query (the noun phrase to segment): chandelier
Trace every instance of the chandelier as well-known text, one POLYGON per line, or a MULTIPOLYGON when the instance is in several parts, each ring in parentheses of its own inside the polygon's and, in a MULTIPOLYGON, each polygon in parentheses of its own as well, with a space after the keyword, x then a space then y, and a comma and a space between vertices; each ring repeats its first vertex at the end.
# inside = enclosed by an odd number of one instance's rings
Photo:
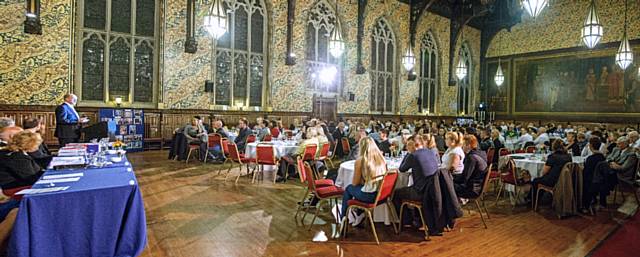
POLYGON ((459 80, 463 80, 466 77, 467 73, 467 68, 466 64, 461 56, 457 66, 456 67, 456 75, 459 80))
POLYGON ((588 48, 593 49, 599 42, 603 35, 603 26, 600 24, 595 4, 595 0, 592 0, 590 6, 589 11, 583 26, 582 31, 582 39, 585 44, 588 48))
POLYGON ((405 54, 402 58, 402 63, 404 67, 407 71, 411 71, 414 67, 416 60, 414 53, 412 52, 412 48, 413 47, 409 46, 405 54))
POLYGON ((494 79, 495 82, 497 86, 501 86, 504 82, 505 79, 504 74, 501 67, 501 65, 499 62, 497 69, 494 79))
POLYGON ((522 4, 525 10, 534 18, 536 18, 546 6, 547 6, 548 2, 547 0, 522 0, 522 4))
POLYGON ((227 31, 227 16, 225 11, 222 5, 222 0, 213 0, 210 6, 208 14, 204 18, 204 27, 211 36, 216 39, 220 39, 227 31))
MULTIPOLYGON (((345 44, 341 36, 340 28, 340 24, 336 17, 335 25, 330 37, 329 42, 329 53, 335 58, 336 58, 340 57, 343 53, 345 49, 345 44)), ((336 0, 335 5, 336 3, 336 16, 337 18, 338 16, 338 4, 337 0, 336 0)))
POLYGON ((616 63, 622 70, 626 70, 633 61, 633 53, 631 48, 629 42, 627 35, 627 1, 625 0, 625 15, 624 32, 622 40, 617 53, 616 52, 615 59, 616 63))

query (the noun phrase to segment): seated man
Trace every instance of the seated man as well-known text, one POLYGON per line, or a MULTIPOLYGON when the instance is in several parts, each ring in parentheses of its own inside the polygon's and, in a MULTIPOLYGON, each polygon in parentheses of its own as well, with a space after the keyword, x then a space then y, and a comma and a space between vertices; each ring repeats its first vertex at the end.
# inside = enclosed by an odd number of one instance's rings
POLYGON ((454 188, 458 197, 463 198, 477 198, 481 192, 487 167, 487 160, 486 153, 478 149, 478 143, 476 137, 471 135, 465 135, 463 139, 463 150, 465 153, 465 157, 463 162, 464 166, 462 174, 454 175, 454 188))
POLYGON ((239 121, 238 125, 239 131, 238 135, 234 141, 237 146, 239 152, 244 152, 246 144, 247 137, 252 134, 252 132, 248 127, 248 122, 245 118, 241 118, 239 121))
POLYGON ((630 145, 629 139, 625 136, 624 136, 617 139, 617 146, 607 158, 607 159, 596 166, 593 180, 594 186, 598 189, 600 196, 600 207, 606 207, 606 200, 601 200, 606 198, 608 194, 615 186, 619 180, 625 181, 631 183, 634 178, 638 159, 634 149, 630 145))
POLYGON ((257 137, 258 141, 264 141, 265 136, 270 135, 271 133, 269 128, 268 127, 269 121, 263 119, 258 125, 258 130, 257 137))
POLYGON ((193 145, 200 145, 200 155, 199 159, 203 161, 207 148, 208 136, 207 132, 204 128, 201 121, 197 116, 191 119, 191 124, 189 124, 184 127, 182 132, 187 140, 188 144, 193 145))
POLYGON ((388 138, 389 133, 387 129, 381 129, 379 132, 379 141, 377 141, 377 145, 380 150, 383 154, 385 156, 391 156, 391 144, 388 138))
MULTIPOLYGON (((43 141, 40 145, 37 151, 27 153, 38 163, 40 167, 44 168, 48 167, 48 166, 51 161, 53 157, 46 144, 43 141)), ((28 118, 23 121, 23 126, 24 130, 34 133, 38 133, 42 135, 46 132, 46 128, 44 123, 40 119, 34 118, 28 118)))
POLYGON ((285 161, 281 165, 278 177, 278 182, 285 182, 287 173, 291 177, 295 177, 295 170, 296 160, 298 157, 303 158, 307 145, 315 144, 318 148, 316 151, 316 156, 320 149, 319 142, 317 136, 318 135, 316 127, 308 127, 306 133, 307 139, 303 140, 299 145, 296 151, 289 155, 285 155, 281 158, 285 161), (293 170, 288 168, 293 167, 293 170))

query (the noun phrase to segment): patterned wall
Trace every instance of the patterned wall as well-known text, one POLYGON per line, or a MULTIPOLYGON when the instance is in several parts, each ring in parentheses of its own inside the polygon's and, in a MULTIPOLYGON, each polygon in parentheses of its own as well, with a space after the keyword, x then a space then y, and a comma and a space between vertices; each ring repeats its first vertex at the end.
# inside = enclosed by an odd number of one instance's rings
MULTIPOLYGON (((583 46, 581 39, 581 29, 587 14, 590 1, 560 0, 555 0, 546 8, 542 12, 535 20, 525 14, 521 23, 513 27, 510 32, 504 30, 498 33, 492 42, 487 54, 488 57, 503 56, 517 54, 583 46)), ((624 0, 597 0, 596 3, 600 21, 604 28, 602 42, 618 42, 622 37, 624 25, 624 0)), ((640 1, 632 0, 628 2, 628 39, 636 39, 640 37, 640 1)))
POLYGON ((25 19, 24 13, 25 1, 21 0, 0 1, 0 104, 43 105, 52 105, 61 101, 62 95, 69 91, 69 73, 70 43, 71 32, 70 27, 72 0, 56 0, 42 1, 41 21, 43 26, 43 35, 35 35, 25 34, 23 23, 25 19))

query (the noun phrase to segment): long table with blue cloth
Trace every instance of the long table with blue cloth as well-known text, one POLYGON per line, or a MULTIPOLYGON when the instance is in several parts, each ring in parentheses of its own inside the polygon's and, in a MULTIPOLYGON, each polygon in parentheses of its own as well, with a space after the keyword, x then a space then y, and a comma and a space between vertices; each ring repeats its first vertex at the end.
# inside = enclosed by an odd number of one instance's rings
POLYGON ((66 170, 47 170, 31 189, 66 188, 60 191, 25 194, 21 202, 10 240, 8 256, 25 257, 89 256, 93 257, 136 256, 141 254, 146 244, 146 221, 143 201, 136 177, 125 156, 121 161, 97 168, 85 168, 66 170), (77 181, 49 183, 43 183, 40 181, 52 181, 46 178, 67 178, 79 175, 83 174, 77 181))

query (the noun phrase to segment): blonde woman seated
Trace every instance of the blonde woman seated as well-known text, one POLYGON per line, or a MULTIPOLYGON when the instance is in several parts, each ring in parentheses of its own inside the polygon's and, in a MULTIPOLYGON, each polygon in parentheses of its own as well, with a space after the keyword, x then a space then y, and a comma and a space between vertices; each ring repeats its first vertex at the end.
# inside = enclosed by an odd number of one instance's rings
POLYGON ((286 179, 285 174, 285 170, 289 175, 291 177, 296 177, 295 166, 297 156, 303 157, 307 145, 317 145, 316 156, 320 149, 319 142, 317 137, 319 133, 315 127, 308 127, 306 131, 306 139, 302 141, 295 152, 291 154, 282 156, 285 161, 286 162, 282 162, 283 167, 281 167, 281 171, 282 171, 277 180, 279 182, 284 182, 286 179))
POLYGON ((440 167, 449 171, 454 174, 459 174, 463 172, 464 166, 463 161, 465 157, 465 154, 462 148, 463 139, 463 135, 458 132, 447 132, 445 136, 445 142, 448 148, 442 156, 442 162, 440 167))
MULTIPOLYGON (((376 145, 375 141, 369 137, 364 137, 359 141, 360 154, 358 158, 355 162, 354 174, 352 184, 347 186, 344 193, 342 203, 341 218, 345 217, 348 206, 348 200, 355 199, 367 203, 373 203, 377 195, 379 180, 380 182, 387 170, 385 160, 381 152, 376 145)), ((359 214, 354 225, 358 225, 359 221, 363 220, 364 214, 359 214)))
POLYGON ((24 131, 17 134, 11 138, 11 141, 5 149, 0 150, 0 187, 3 189, 11 189, 20 187, 33 185, 43 173, 43 169, 37 164, 37 162, 27 153, 37 151, 43 140, 40 135, 41 134, 24 131))

